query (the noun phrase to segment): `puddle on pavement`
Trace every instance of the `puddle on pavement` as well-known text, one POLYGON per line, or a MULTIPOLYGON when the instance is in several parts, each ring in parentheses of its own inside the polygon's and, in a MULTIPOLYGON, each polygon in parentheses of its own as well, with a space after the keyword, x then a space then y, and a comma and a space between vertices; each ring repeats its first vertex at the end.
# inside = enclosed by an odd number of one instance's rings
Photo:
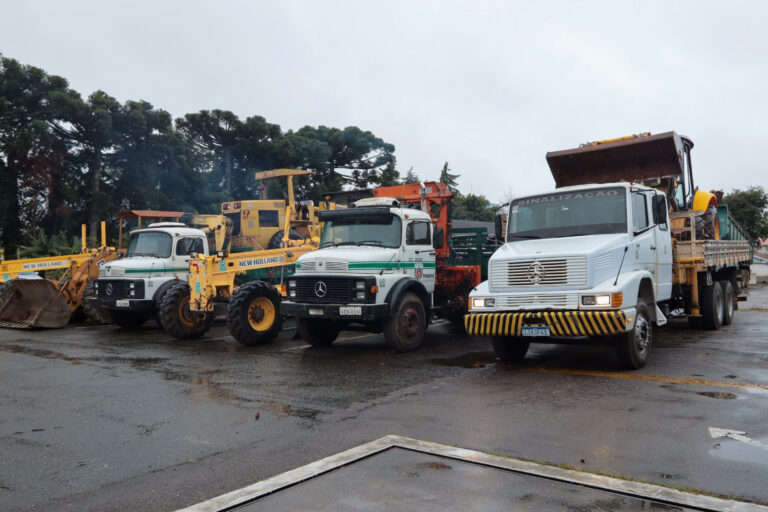
POLYGON ((454 358, 442 359, 433 359, 429 360, 430 363, 442 366, 468 368, 480 368, 496 363, 496 355, 491 351, 484 351, 482 352, 471 352, 454 358))
POLYGON ((733 393, 725 392, 711 392, 707 391, 705 392, 697 392, 698 395, 705 396, 712 398, 721 399, 735 399, 739 397, 733 393))
MULTIPOLYGON (((729 438, 717 439, 718 443, 710 450, 710 454, 718 458, 732 461, 750 463, 768 467, 768 450, 760 447, 754 446, 729 438)), ((764 446, 768 446, 768 436, 761 438, 752 438, 759 442, 764 446)))

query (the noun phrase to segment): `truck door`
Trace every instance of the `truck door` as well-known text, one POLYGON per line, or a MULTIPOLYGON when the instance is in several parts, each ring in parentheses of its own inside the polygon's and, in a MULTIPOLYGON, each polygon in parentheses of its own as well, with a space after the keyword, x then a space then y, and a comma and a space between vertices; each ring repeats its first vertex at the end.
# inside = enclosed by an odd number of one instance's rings
POLYGON ((194 253, 205 254, 205 246, 204 239, 200 237, 182 237, 177 240, 175 250, 172 259, 173 273, 175 277, 178 277, 186 280, 189 270, 189 262, 191 253, 196 252, 194 253))
MULTIPOLYGON (((652 275, 656 288, 658 285, 657 269, 658 267, 657 252, 656 229, 652 227, 649 209, 649 195, 638 191, 631 192, 632 204, 632 226, 634 235, 630 249, 634 252, 635 270, 646 270, 652 275)), ((653 291, 658 298, 658 288, 653 291)))
POLYGON ((432 228, 431 222, 424 220, 416 220, 409 222, 406 226, 406 230, 404 254, 403 260, 407 266, 407 273, 422 283, 430 294, 434 292, 435 278, 435 252, 432 246, 431 228, 432 228))
POLYGON ((668 213, 669 209, 666 198, 662 193, 650 196, 651 201, 650 205, 651 209, 653 222, 656 226, 653 230, 655 237, 657 265, 657 282, 656 297, 657 301, 671 299, 672 289, 672 265, 673 261, 671 235, 668 219, 668 213), (659 206, 655 207, 654 202, 658 202, 659 206))

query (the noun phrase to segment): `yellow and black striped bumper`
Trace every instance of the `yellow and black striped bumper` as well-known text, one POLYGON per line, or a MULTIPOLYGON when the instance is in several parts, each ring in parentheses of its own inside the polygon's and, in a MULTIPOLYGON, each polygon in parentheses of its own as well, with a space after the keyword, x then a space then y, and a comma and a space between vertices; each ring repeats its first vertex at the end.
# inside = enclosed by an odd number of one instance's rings
POLYGON ((585 336, 618 334, 626 331, 626 317, 622 311, 546 311, 544 312, 486 313, 477 313, 465 315, 464 320, 466 332, 471 335, 484 336, 520 336, 522 326, 548 326, 552 336, 585 336))

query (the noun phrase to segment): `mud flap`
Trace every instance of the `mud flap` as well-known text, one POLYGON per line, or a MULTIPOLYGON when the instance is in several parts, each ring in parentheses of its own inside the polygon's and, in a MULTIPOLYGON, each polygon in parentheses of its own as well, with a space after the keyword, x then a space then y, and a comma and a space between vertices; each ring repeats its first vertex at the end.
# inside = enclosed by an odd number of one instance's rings
POLYGON ((6 286, 0 298, 0 327, 21 328, 62 328, 70 321, 71 311, 66 298, 59 291, 53 282, 43 279, 15 279, 9 282, 10 286, 6 286))

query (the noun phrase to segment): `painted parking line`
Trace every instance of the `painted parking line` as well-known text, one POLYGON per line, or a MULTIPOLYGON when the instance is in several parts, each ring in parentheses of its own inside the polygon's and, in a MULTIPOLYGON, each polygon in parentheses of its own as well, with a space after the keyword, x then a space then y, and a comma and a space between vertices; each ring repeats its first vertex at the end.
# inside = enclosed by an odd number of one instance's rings
POLYGON ((721 381, 698 378, 692 378, 661 376, 644 374, 621 372, 613 372, 581 370, 558 368, 534 367, 524 368, 524 371, 542 373, 567 374, 574 375, 639 380, 668 383, 718 387, 737 389, 768 391, 768 386, 760 384, 721 381))

